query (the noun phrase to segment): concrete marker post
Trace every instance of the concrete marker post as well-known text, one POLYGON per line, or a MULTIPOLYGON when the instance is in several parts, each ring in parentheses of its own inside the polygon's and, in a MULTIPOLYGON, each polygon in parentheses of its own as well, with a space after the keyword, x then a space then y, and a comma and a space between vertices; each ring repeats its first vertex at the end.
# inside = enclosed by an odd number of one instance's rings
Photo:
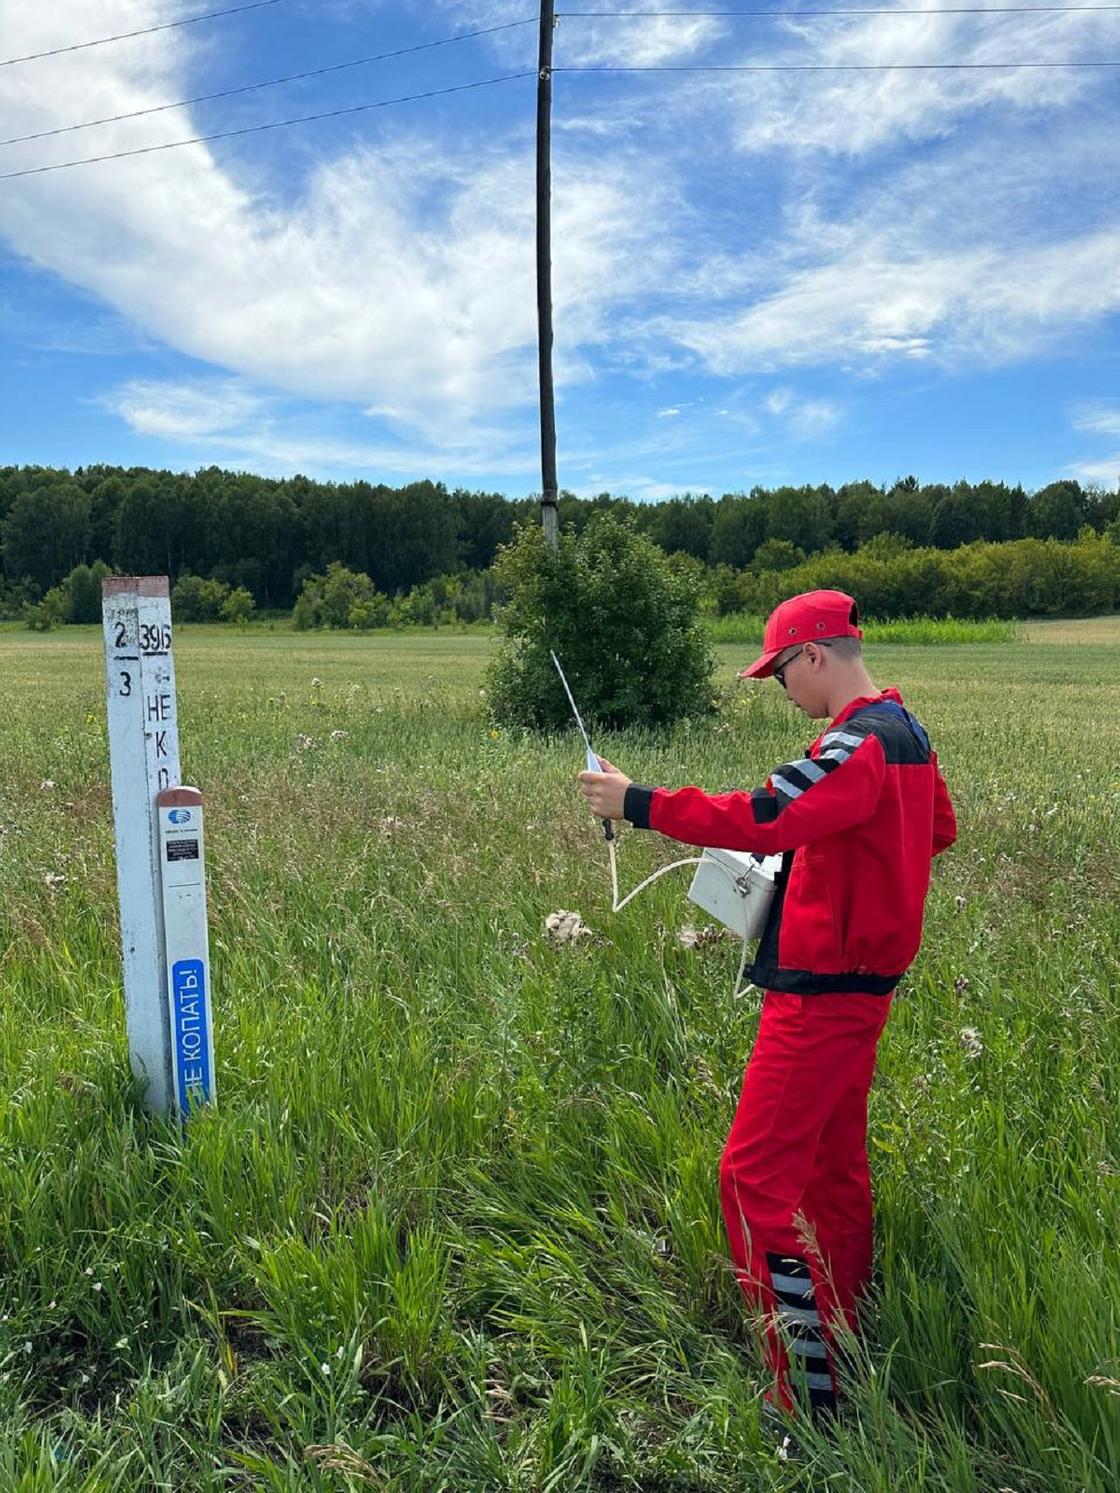
POLYGON ((105 648, 108 720, 126 1016, 131 1068, 144 1087, 144 1106, 153 1113, 171 1114, 175 1101, 164 932, 157 795, 180 782, 180 768, 168 577, 111 577, 103 581, 103 625, 105 648))

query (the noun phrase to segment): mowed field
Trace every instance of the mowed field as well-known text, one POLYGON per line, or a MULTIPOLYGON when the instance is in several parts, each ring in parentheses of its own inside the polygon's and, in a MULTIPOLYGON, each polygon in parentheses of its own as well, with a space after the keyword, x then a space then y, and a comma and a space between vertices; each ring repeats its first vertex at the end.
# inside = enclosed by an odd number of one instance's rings
MULTIPOLYGON (((452 635, 340 637, 180 628, 176 646, 183 774, 206 792, 219 1105, 179 1133, 142 1116, 129 1075, 121 988, 100 633, 92 629, 0 635, 0 1489, 541 1490, 998 1490, 1108 1493, 1120 1484, 1120 619, 1031 626, 1018 644, 868 650, 876 681, 897 684, 932 733, 959 812, 961 841, 936 864, 923 951, 901 990, 883 1040, 869 1119, 878 1214, 877 1280, 862 1361, 834 1444, 807 1437, 811 1466, 780 1465, 757 1425, 761 1371, 728 1262, 717 1199, 717 1164, 757 1022, 757 993, 732 1001, 737 945, 679 939, 702 921, 676 871, 613 916, 603 839, 576 794, 579 743, 491 732, 480 695, 490 640, 452 635), (578 910, 592 935, 559 948, 542 935, 546 915, 578 910)), ((704 728, 601 738, 599 748, 639 782, 752 787, 817 734, 771 684, 734 686, 745 649, 720 649, 721 712, 704 728)), ((624 891, 674 854, 668 841, 624 831, 618 852, 624 891)))

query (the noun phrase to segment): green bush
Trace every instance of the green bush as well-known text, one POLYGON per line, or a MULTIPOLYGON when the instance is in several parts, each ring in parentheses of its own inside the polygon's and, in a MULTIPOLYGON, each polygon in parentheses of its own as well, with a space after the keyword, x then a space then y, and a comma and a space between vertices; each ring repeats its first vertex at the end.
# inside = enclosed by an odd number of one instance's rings
POLYGON ((222 620, 244 626, 255 608, 255 601, 251 593, 244 587, 237 587, 228 594, 221 606, 220 613, 222 620))
POLYGON ((804 563, 806 556, 805 551, 787 539, 772 537, 759 546, 750 564, 750 569, 757 573, 765 571, 785 571, 804 563))
POLYGON ((1074 543, 1050 539, 1024 539, 1002 543, 976 542, 951 551, 931 548, 900 548, 878 539, 851 554, 838 550, 825 552, 792 569, 740 575, 738 610, 766 615, 785 597, 820 587, 837 587, 855 596, 864 615, 882 618, 929 617, 970 619, 1103 614, 1120 608, 1120 548, 1109 536, 1084 527, 1074 543))
POLYGON ((594 515, 582 534, 563 533, 555 550, 549 547, 540 526, 521 527, 514 542, 499 551, 493 571, 511 600, 498 611, 499 652, 487 675, 491 714, 501 724, 552 731, 570 724, 570 710, 550 656, 550 648, 557 652, 587 722, 616 727, 632 724, 658 726, 707 713, 712 707, 713 653, 699 614, 699 582, 690 566, 674 564, 627 519, 605 512, 594 515))
POLYGON ((26 623, 31 630, 45 632, 51 630, 55 625, 66 621, 69 610, 69 596, 64 584, 50 589, 40 602, 27 606, 24 616, 26 623))
POLYGON ((179 622, 217 622, 223 615, 223 610, 231 595, 230 587, 225 582, 215 579, 207 579, 188 573, 183 573, 170 593, 173 618, 179 622))
POLYGON ((389 620, 393 627, 458 625, 491 620, 495 606, 501 599, 499 586, 492 571, 468 570, 433 578, 416 587, 394 603, 389 620))
POLYGON ((38 631, 48 631, 56 625, 68 623, 83 624, 95 624, 101 622, 101 584, 103 579, 112 573, 108 565, 99 560, 92 566, 81 564, 75 566, 60 584, 51 588, 37 603, 27 599, 22 608, 22 615, 29 628, 38 631))
POLYGON ((390 606, 389 599, 378 592, 367 574, 351 570, 336 561, 330 564, 325 574, 312 575, 306 578, 293 611, 293 624, 298 631, 326 627, 334 629, 361 629, 387 625, 390 606))
POLYGON ((99 559, 91 567, 83 564, 74 567, 62 585, 68 597, 67 621, 74 624, 96 624, 102 621, 102 580, 112 573, 109 566, 99 559))

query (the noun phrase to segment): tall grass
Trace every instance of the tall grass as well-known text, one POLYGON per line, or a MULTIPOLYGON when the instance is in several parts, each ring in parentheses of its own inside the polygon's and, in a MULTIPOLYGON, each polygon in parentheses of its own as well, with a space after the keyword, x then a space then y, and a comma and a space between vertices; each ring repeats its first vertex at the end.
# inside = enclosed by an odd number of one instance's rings
MULTIPOLYGON (((1120 648, 950 646, 899 652, 900 684, 934 737, 961 814, 962 842, 936 865, 924 948, 887 1027, 869 1119, 879 1223, 875 1290, 845 1415, 834 1443, 805 1432, 813 1465, 799 1474, 775 1461, 757 1423, 762 1374, 725 1254, 715 1172, 758 1017, 754 999, 732 1002, 730 944, 682 945, 685 881, 667 877, 613 918, 600 830, 576 801, 577 743, 491 733, 479 698, 485 639, 237 636, 195 628, 177 646, 184 769, 207 792, 219 1103, 181 1135, 139 1113, 128 1067, 121 1000, 99 641, 92 631, 0 641, 0 1488, 39 1489, 636 1490, 819 1489, 1104 1493, 1120 1484, 1120 1295, 1115 983, 1120 937, 1120 648), (580 910, 593 935, 570 948, 545 941, 542 922, 558 906, 580 910)), ((727 692, 721 717, 659 738, 634 730, 600 746, 641 781, 749 786, 804 745, 805 726, 771 686, 727 692)), ((655 838, 623 832, 619 858, 628 887, 673 852, 655 838)), ((724 649, 720 678, 731 678, 740 650, 724 649)))
MULTIPOLYGON (((862 627, 867 644, 900 644, 920 646, 940 644, 981 644, 1009 643, 1022 639, 1022 624, 997 619, 977 620, 920 617, 887 621, 863 620, 862 627)), ((733 613, 706 619, 711 638, 717 643, 761 645, 766 617, 748 613, 733 613)))

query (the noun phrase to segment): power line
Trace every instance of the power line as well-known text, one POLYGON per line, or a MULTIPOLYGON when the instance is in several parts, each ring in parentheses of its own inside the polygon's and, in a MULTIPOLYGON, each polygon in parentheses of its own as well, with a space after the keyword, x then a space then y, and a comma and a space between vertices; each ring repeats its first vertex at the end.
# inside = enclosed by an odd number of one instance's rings
POLYGON ((674 17, 729 18, 735 17, 798 20, 806 17, 921 16, 979 14, 1035 14, 1113 12, 1120 10, 1120 4, 1099 5, 985 6, 958 6, 927 8, 859 8, 792 10, 669 10, 647 11, 564 11, 557 13, 557 18, 614 18, 637 19, 674 17))
POLYGON ((566 66, 554 68, 554 73, 607 73, 630 72, 653 73, 749 73, 772 72, 882 72, 938 70, 996 70, 1082 68, 1120 68, 1120 60, 1052 61, 951 63, 847 64, 762 64, 740 65, 618 65, 566 66))
POLYGON ((327 119, 470 91, 538 75, 534 69, 435 90, 323 112, 229 130, 191 138, 11 172, 0 173, 0 181, 45 173, 82 165, 158 152, 197 143, 205 143, 284 127, 327 119))
POLYGON ((0 67, 33 60, 37 60, 152 33, 281 3, 284 0, 249 0, 249 3, 164 23, 149 27, 61 47, 33 54, 0 60, 0 67))
POLYGON ((525 19, 479 29, 432 41, 273 79, 197 96, 178 101, 2 140, 0 146, 22 143, 110 123, 123 121, 173 109, 226 98, 251 91, 264 89, 404 56, 535 23, 538 19, 535 15, 525 19))

